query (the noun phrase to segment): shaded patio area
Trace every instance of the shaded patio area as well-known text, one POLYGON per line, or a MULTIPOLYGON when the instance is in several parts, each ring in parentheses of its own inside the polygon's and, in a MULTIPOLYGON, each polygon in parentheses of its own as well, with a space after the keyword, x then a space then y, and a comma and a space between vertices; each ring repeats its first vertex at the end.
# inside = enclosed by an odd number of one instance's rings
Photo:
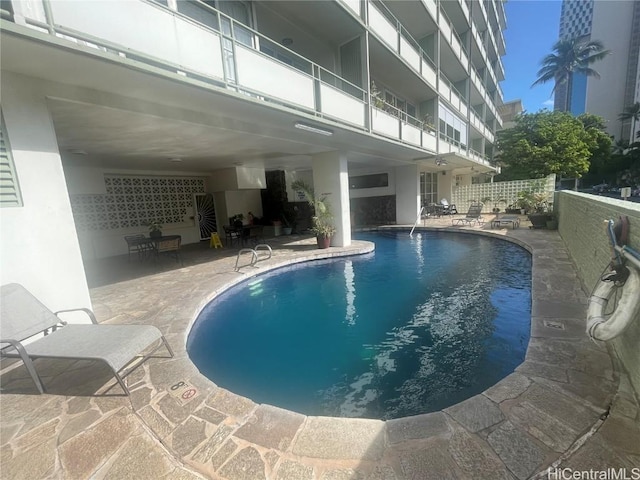
POLYGON ((317 250, 314 239, 302 236, 280 237, 266 241, 275 249, 272 259, 234 271, 237 249, 210 250, 208 243, 185 246, 182 251, 184 267, 170 258, 145 264, 123 256, 87 263, 86 268, 94 310, 100 322, 154 324, 162 330, 176 353, 175 359, 152 359, 127 378, 132 397, 119 396, 118 386, 105 393, 110 375, 85 362, 68 363, 37 361, 48 394, 38 395, 23 366, 3 373, 0 400, 2 478, 175 478, 327 480, 331 479, 494 478, 547 478, 547 467, 580 470, 635 467, 640 459, 639 410, 625 375, 617 370, 605 348, 591 343, 584 332, 587 300, 558 232, 552 231, 508 228, 491 229, 490 220, 481 227, 452 227, 450 218, 426 220, 426 227, 507 236, 532 251, 533 265, 531 338, 525 362, 516 371, 488 390, 443 411, 389 421, 313 417, 254 402, 219 387, 201 375, 187 357, 185 346, 188 330, 199 310, 218 292, 254 274, 295 262, 371 251, 370 243, 355 241, 351 247, 317 250))

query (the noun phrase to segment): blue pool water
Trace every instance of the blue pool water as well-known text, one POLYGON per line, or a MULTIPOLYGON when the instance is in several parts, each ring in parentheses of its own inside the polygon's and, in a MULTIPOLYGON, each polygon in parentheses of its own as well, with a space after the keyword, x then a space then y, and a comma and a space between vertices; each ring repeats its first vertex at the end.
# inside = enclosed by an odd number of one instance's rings
POLYGON ((512 243, 476 235, 435 232, 418 233, 410 237, 407 232, 360 234, 356 238, 376 242, 375 254, 314 262, 284 268, 248 280, 217 297, 200 313, 186 344, 190 357, 203 374, 222 387, 261 403, 267 403, 306 414, 389 419, 440 410, 483 391, 510 373, 524 360, 530 329, 531 258, 528 252, 512 243))

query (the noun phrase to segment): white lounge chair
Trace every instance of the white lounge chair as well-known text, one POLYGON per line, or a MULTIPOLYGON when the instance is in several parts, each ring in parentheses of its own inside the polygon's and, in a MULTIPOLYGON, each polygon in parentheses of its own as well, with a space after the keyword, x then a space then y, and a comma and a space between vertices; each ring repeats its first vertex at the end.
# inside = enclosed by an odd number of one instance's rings
POLYGON ((152 355, 162 344, 173 358, 173 353, 165 338, 156 327, 148 325, 99 325, 92 311, 84 308, 59 311, 55 313, 50 310, 20 284, 13 283, 1 286, 0 323, 0 357, 21 358, 40 393, 44 393, 42 382, 35 368, 33 360, 39 358, 75 359, 101 361, 109 366, 125 394, 130 395, 124 379, 129 373, 152 355), (92 324, 67 324, 58 317, 59 312, 83 311, 91 318, 92 324), (122 371, 137 358, 143 359, 127 371, 122 371), (41 333, 45 335, 29 343, 22 342, 41 333), (158 345, 143 356, 142 351, 146 351, 159 340, 158 345))

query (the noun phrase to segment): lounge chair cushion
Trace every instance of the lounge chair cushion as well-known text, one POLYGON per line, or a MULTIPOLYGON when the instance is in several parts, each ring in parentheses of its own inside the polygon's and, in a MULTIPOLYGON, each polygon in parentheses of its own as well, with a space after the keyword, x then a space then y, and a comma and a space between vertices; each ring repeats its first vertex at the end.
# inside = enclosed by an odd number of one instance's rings
MULTIPOLYGON (((74 324, 62 327, 52 334, 43 337, 32 343, 24 345, 27 354, 33 358, 41 357, 74 359, 83 359, 104 361, 116 372, 126 365, 139 353, 161 338, 161 333, 156 327, 148 325, 88 325, 74 324)), ((7 349, 6 354, 13 353, 7 349)))

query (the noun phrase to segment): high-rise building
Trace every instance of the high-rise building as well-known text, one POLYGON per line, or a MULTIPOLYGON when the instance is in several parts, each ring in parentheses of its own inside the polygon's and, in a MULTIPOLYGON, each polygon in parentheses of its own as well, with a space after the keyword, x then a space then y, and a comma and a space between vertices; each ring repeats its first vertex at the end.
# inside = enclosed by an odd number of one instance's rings
POLYGON ((505 12, 502 0, 395 1, 349 0, 269 1, 185 0, 70 1, 60 0, 2 1, 0 16, 3 133, 2 224, 2 283, 19 280, 36 292, 48 292, 64 304, 84 304, 88 298, 82 260, 127 253, 125 234, 148 233, 145 224, 158 222, 186 243, 199 242, 213 228, 221 232, 230 217, 250 212, 270 224, 282 215, 260 193, 276 181, 281 200, 300 201, 291 180, 306 179, 319 191, 330 194, 337 230, 333 244, 349 245, 352 219, 413 224, 423 203, 449 198, 457 186, 470 184, 473 176, 492 174, 495 133, 502 123, 498 110, 502 100, 505 12))
POLYGON ((564 0, 562 5, 559 35, 561 39, 576 38, 601 41, 606 49, 611 51, 610 55, 592 66, 601 77, 589 77, 579 74, 574 74, 569 93, 567 84, 561 85, 556 89, 555 100, 555 109, 565 110, 569 94, 568 110, 577 115, 586 112, 600 115, 607 121, 607 131, 618 139, 630 140, 632 122, 619 122, 618 115, 627 107, 638 101, 638 92, 640 81, 639 69, 640 41, 640 0, 621 0, 617 1, 595 0, 564 0))

